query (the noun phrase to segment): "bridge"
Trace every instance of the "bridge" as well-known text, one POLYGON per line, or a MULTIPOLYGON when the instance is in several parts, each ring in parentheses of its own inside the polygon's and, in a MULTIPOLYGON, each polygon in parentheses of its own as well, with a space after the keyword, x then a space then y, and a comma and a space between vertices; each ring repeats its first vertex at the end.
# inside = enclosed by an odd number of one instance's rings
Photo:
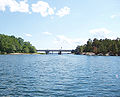
POLYGON ((67 53, 71 53, 73 51, 71 50, 37 50, 37 52, 46 52, 44 53, 49 54, 51 52, 52 53, 57 52, 58 54, 62 54, 62 52, 67 53))

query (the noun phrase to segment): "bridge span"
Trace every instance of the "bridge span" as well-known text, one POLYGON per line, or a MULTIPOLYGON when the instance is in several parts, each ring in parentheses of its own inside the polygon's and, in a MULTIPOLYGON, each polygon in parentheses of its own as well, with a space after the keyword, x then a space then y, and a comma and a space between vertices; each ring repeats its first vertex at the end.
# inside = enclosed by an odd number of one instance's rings
POLYGON ((44 53, 49 54, 51 52, 52 53, 57 52, 58 54, 62 54, 62 52, 67 53, 71 53, 73 51, 71 50, 37 50, 37 52, 46 52, 44 53))

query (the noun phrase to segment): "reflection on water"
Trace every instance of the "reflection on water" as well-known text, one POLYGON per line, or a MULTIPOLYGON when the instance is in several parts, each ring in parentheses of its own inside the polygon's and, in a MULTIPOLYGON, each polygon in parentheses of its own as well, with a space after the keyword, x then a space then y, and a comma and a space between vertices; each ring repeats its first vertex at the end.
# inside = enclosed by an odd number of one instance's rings
POLYGON ((32 96, 56 97, 60 96, 62 97, 66 96, 66 97, 70 96, 71 97, 78 97, 89 96, 96 97, 111 96, 113 97, 120 96, 120 57, 104 56, 92 56, 72 55, 56 55, 52 54, 54 55, 0 55, 0 96, 17 96, 15 97, 22 96, 29 96, 34 97, 32 96))

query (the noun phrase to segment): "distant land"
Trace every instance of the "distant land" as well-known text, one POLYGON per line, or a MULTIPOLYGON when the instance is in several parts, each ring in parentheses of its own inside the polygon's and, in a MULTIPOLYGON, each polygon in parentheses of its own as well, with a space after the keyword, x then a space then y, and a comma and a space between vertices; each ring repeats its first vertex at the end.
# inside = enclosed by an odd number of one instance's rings
POLYGON ((104 39, 99 39, 99 40, 95 38, 92 40, 90 38, 87 42, 87 44, 79 46, 76 47, 75 51, 72 51, 76 54, 89 55, 93 55, 108 56, 120 56, 120 38, 114 39, 116 40, 106 39, 108 38, 104 39))
POLYGON ((20 38, 21 37, 16 38, 15 36, 7 36, 9 35, 0 34, 0 54, 4 54, 17 53, 15 54, 22 53, 36 53, 36 49, 33 45, 32 47, 32 43, 31 45, 30 42, 25 42, 24 39, 20 38))
MULTIPOLYGON (((94 38, 93 40, 89 39, 86 44, 82 45, 76 47, 76 49, 71 51, 71 53, 78 55, 92 55, 107 56, 120 56, 120 38, 115 39, 113 40, 105 38, 107 39, 100 39, 94 38)), ((29 42, 23 41, 25 40, 20 37, 18 37, 18 38, 12 35, 13 36, 3 35, 5 34, 0 34, 0 54, 32 54, 37 53, 37 51, 34 45, 33 47, 32 44, 29 42)))

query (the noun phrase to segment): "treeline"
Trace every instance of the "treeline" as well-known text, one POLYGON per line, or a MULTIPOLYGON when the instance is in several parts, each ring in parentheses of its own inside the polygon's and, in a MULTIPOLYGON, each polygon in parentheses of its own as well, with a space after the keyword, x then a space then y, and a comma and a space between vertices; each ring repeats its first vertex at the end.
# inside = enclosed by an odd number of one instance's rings
POLYGON ((96 54, 97 55, 101 55, 99 54, 103 55, 107 55, 105 54, 110 55, 114 55, 112 56, 116 55, 119 55, 120 57, 120 38, 114 39, 116 40, 106 39, 108 38, 104 39, 99 39, 99 40, 95 38, 96 39, 91 40, 90 38, 87 42, 87 44, 79 46, 77 46, 74 52, 76 54, 83 54, 83 52, 91 52, 96 54))
POLYGON ((0 53, 4 54, 7 53, 35 53, 36 52, 36 48, 33 46, 31 46, 33 45, 29 43, 31 42, 25 42, 22 38, 18 37, 20 38, 16 38, 15 36, 10 36, 2 34, 0 34, 0 53))

